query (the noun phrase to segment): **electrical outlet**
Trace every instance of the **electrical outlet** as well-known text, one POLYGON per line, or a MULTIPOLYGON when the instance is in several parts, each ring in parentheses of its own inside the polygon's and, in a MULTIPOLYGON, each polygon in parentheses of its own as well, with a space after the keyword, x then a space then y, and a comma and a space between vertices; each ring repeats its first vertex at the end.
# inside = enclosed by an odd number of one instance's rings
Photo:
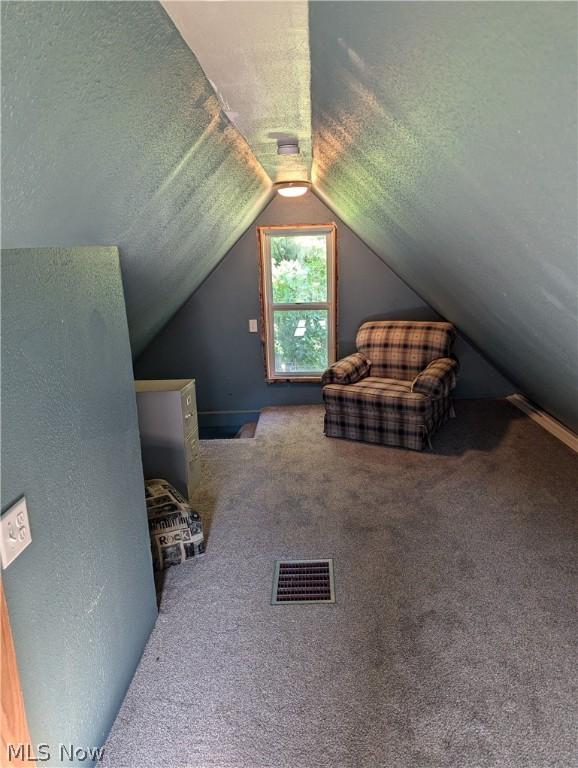
POLYGON ((21 553, 31 542, 31 537, 26 500, 24 496, 7 511, 0 517, 0 552, 2 563, 2 568, 6 569, 21 553))
POLYGON ((257 333, 258 331, 257 319, 250 319, 249 322, 249 332, 253 333, 257 333))

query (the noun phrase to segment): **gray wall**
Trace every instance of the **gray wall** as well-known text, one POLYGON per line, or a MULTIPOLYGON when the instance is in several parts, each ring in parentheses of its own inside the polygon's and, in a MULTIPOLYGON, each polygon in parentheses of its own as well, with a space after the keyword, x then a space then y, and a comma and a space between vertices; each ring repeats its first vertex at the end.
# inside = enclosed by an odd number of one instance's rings
MULTIPOLYGON (((199 410, 257 410, 267 405, 316 403, 321 401, 321 387, 316 384, 265 382, 260 335, 248 333, 248 320, 259 316, 257 225, 273 224, 322 223, 337 220, 334 215, 312 192, 301 198, 287 199, 277 196, 231 250, 216 269, 147 348, 134 365, 138 378, 196 377, 199 410)), ((338 219, 337 239, 339 282, 339 351, 343 356, 354 350, 357 327, 366 319, 378 317, 431 319, 438 316, 338 219)), ((459 339, 455 351, 463 363, 458 395, 464 397, 491 397, 511 393, 513 389, 465 340, 459 339)))
POLYGON ((455 322, 526 395, 578 431, 578 305, 576 120, 577 116, 577 4, 560 2, 312 2, 310 8, 314 158, 313 180, 319 193, 382 259, 443 315, 455 322))
POLYGON ((2 244, 6 248, 116 244, 120 249, 132 349, 137 354, 214 267, 266 203, 271 184, 240 134, 231 126, 196 59, 158 2, 2 2, 2 244))
MULTIPOLYGON (((72 743, 82 748, 101 745, 114 719, 157 615, 146 515, 129 341, 117 248, 96 248, 65 250, 2 251, 2 513, 22 495, 26 495, 33 543, 2 573, 33 743, 72 743)), ((49 765, 61 764, 53 758, 49 765)))

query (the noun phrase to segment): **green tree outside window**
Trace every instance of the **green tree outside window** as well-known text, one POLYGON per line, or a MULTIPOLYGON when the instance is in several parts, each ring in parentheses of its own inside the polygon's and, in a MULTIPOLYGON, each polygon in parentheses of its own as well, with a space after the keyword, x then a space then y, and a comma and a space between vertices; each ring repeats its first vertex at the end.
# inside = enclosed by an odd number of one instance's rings
MULTIPOLYGON (((324 235, 298 236, 271 236, 271 262, 273 303, 286 304, 317 302, 326 302, 328 297, 326 239, 324 235)), ((302 309, 274 310, 275 370, 290 372, 316 372, 324 370, 328 364, 328 312, 324 309, 302 309)))

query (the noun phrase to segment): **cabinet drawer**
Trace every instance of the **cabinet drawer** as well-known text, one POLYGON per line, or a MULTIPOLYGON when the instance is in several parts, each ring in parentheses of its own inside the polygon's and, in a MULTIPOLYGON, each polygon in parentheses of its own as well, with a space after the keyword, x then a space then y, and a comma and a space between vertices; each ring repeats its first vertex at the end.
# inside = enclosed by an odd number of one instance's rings
POLYGON ((183 413, 190 412, 196 413, 196 393, 194 381, 181 391, 181 398, 183 413))
POLYGON ((194 435, 198 438, 198 424, 196 411, 192 412, 183 412, 183 428, 185 436, 187 436, 194 435))
POLYGON ((198 440, 195 435, 191 435, 186 438, 187 477, 188 491, 190 495, 199 485, 201 476, 201 469, 200 448, 198 440))
POLYGON ((198 432, 198 423, 196 403, 196 395, 194 381, 181 392, 181 402, 183 417, 183 423, 185 436, 194 432, 198 432))

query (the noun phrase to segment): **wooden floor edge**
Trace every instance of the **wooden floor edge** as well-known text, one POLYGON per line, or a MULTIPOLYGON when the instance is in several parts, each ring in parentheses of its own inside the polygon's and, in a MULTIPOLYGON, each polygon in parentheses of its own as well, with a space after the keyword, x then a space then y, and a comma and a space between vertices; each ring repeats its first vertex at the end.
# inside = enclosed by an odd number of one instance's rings
POLYGON ((31 767, 36 765, 33 755, 25 709, 8 611, 3 586, 0 580, 0 746, 0 766, 12 768, 25 765, 31 767))
POLYGON ((578 435, 567 427, 534 404, 519 392, 505 397, 509 402, 527 415, 535 422, 562 442, 575 452, 578 453, 578 435))

